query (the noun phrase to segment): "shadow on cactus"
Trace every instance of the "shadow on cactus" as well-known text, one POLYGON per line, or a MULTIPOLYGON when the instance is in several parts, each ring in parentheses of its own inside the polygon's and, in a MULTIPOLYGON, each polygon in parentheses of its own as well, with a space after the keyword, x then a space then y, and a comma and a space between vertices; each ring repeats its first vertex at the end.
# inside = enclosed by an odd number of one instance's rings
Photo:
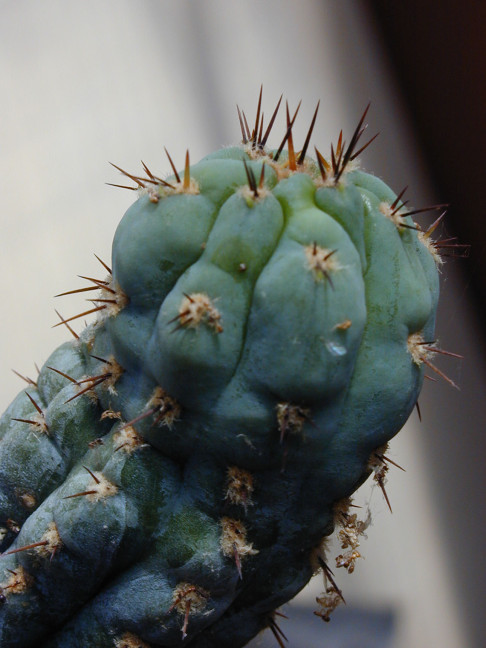
POLYGON ((283 646, 276 609, 296 595, 319 569, 327 585, 316 611, 324 620, 343 597, 325 555, 325 540, 337 526, 343 551, 335 565, 353 572, 366 522, 350 511, 352 493, 372 474, 385 494, 386 444, 401 428, 416 405, 426 367, 453 383, 433 364, 435 320, 442 248, 456 254, 463 249, 452 240, 434 241, 431 236, 444 215, 424 229, 412 220, 415 214, 444 208, 411 209, 379 179, 358 169, 366 110, 348 144, 340 134, 327 159, 316 147, 314 160, 307 155, 318 109, 301 150, 295 151, 292 130, 298 111, 290 115, 278 149, 266 148, 282 100, 265 126, 260 95, 253 128, 238 109, 243 143, 217 151, 191 166, 188 153, 181 172, 167 153, 174 175, 163 180, 143 164, 143 176, 122 172, 138 196, 119 224, 113 243, 112 268, 102 262, 103 278, 84 277, 89 285, 68 292, 85 293, 92 305, 75 317, 59 318, 74 337, 56 350, 0 419, 0 541, 0 643, 3 648, 136 648, 190 645, 199 648, 237 648, 268 627, 283 646), (95 312, 97 320, 76 334, 76 320, 95 312))

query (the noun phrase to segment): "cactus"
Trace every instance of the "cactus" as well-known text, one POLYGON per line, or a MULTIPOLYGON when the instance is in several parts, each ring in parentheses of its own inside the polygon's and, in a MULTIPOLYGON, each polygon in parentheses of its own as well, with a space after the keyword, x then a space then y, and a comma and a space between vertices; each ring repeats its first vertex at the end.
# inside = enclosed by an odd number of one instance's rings
POLYGON ((181 173, 168 155, 174 175, 162 180, 145 165, 143 177, 123 171, 139 195, 120 223, 113 241, 112 268, 103 262, 103 279, 87 278, 89 286, 68 292, 87 292, 94 306, 79 315, 60 320, 74 337, 56 350, 0 419, 0 541, 0 643, 3 648, 37 646, 48 648, 135 648, 188 645, 200 648, 242 647, 262 629, 270 628, 281 646, 283 637, 275 618, 277 608, 296 595, 319 569, 328 583, 318 612, 325 620, 342 595, 324 556, 326 539, 338 525, 343 549, 336 564, 352 572, 366 524, 349 511, 352 493, 372 474, 385 493, 386 445, 405 423, 417 402, 426 365, 446 378, 430 360, 439 350, 433 341, 439 286, 440 243, 430 239, 442 216, 425 230, 412 220, 413 211, 379 179, 360 170, 357 159, 366 110, 347 146, 340 136, 327 161, 317 148, 315 160, 307 155, 318 106, 301 152, 294 151, 292 129, 298 110, 290 117, 279 149, 266 148, 281 100, 264 130, 260 96, 253 130, 238 109, 243 143, 217 151, 191 166, 188 153, 181 173), (70 322, 92 313, 97 318, 78 335, 70 322))

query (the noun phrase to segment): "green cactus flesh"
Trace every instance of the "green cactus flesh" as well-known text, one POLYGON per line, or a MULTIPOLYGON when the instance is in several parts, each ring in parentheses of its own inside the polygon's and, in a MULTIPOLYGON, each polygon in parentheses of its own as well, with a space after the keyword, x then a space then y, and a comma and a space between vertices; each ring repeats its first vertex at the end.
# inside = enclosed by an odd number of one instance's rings
MULTIPOLYGON (((121 221, 113 242, 112 269, 103 280, 89 280, 100 293, 94 301, 97 320, 55 351, 0 420, 0 550, 0 644, 3 648, 37 646, 48 648, 126 648, 187 645, 202 648, 242 647, 264 627, 276 631, 275 610, 302 590, 318 567, 332 578, 319 547, 341 517, 351 525, 355 517, 345 511, 351 495, 384 461, 380 449, 399 431, 415 406, 431 353, 438 293, 438 255, 429 233, 415 224, 400 199, 381 180, 359 170, 355 151, 365 115, 347 148, 340 141, 327 162, 316 148, 317 160, 306 156, 307 142, 299 156, 294 153, 290 121, 280 150, 267 150, 258 113, 254 132, 242 124, 243 144, 215 152, 164 181, 145 168, 146 178, 128 174, 140 193, 121 221)), ((327 594, 341 595, 333 578, 327 594)))

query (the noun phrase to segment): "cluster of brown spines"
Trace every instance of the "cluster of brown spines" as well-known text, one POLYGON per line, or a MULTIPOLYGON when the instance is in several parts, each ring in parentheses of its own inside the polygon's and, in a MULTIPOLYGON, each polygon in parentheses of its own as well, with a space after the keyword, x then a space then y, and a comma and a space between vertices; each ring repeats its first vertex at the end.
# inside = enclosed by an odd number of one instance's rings
POLYGON ((438 266, 443 263, 443 257, 450 257, 454 258, 467 257, 469 253, 470 245, 457 243, 457 237, 452 237, 435 240, 431 238, 434 233, 442 222, 447 212, 448 204, 440 204, 414 209, 407 208, 408 200, 404 201, 402 200, 407 188, 406 186, 398 195, 392 203, 382 202, 379 207, 381 212, 396 226, 399 231, 406 229, 416 230, 419 241, 428 249, 438 266), (404 219, 418 214, 430 212, 440 210, 441 214, 430 226, 424 229, 416 222, 410 224, 404 219))
POLYGON ((211 594, 199 586, 186 582, 182 582, 177 585, 173 593, 173 602, 168 611, 176 610, 179 614, 183 615, 184 619, 182 630, 182 638, 185 639, 187 635, 187 630, 190 613, 199 613, 204 611, 211 594))
MULTIPOLYGON (((250 197, 254 199, 265 195, 264 177, 266 163, 274 169, 279 179, 284 178, 294 172, 304 172, 309 174, 319 186, 337 186, 347 173, 358 166, 358 157, 377 137, 378 133, 358 148, 359 142, 367 127, 365 121, 370 105, 366 107, 349 142, 344 142, 342 129, 337 139, 336 145, 332 144, 328 159, 315 147, 316 163, 306 157, 321 102, 318 102, 303 145, 300 151, 295 150, 292 130, 301 106, 300 102, 291 118, 288 104, 286 104, 286 128, 284 136, 276 151, 267 150, 267 144, 282 102, 281 96, 266 128, 264 126, 264 114, 262 110, 262 99, 263 89, 261 87, 253 128, 250 128, 245 112, 236 106, 241 130, 243 150, 253 159, 261 159, 263 163, 259 180, 243 159, 248 181, 248 185, 242 189, 250 197), (287 157, 282 160, 282 154, 287 144, 287 157)), ((404 221, 405 217, 448 207, 442 204, 416 209, 406 208, 408 201, 401 201, 406 188, 397 197, 393 203, 382 203, 381 210, 399 229, 407 228, 416 230, 420 241, 427 247, 439 266, 445 256, 460 257, 467 256, 470 246, 458 243, 455 236, 434 241, 431 236, 445 217, 444 210, 437 220, 425 230, 415 221, 412 226, 404 221)), ((158 202, 161 196, 173 193, 199 193, 199 188, 196 181, 190 177, 189 151, 186 152, 184 172, 182 179, 168 151, 164 148, 174 175, 174 183, 153 174, 143 161, 144 177, 127 172, 116 165, 112 165, 126 177, 135 183, 135 186, 107 183, 113 186, 135 191, 140 190, 147 191, 151 202, 158 202)))
MULTIPOLYGON (((42 409, 31 395, 29 392, 24 392, 27 397, 35 408, 37 413, 33 417, 29 419, 19 418, 13 418, 11 419, 20 422, 26 423, 31 427, 30 429, 32 433, 37 434, 49 434, 49 428, 46 422, 43 410, 42 409)), ((28 379, 32 384, 36 386, 36 383, 33 383, 28 379)))
POLYGON ((214 300, 211 300, 207 294, 203 293, 194 293, 190 294, 184 294, 184 297, 180 305, 178 315, 168 322, 171 324, 177 320, 178 323, 174 330, 175 331, 181 328, 197 328, 199 325, 204 324, 217 333, 222 333, 223 329, 220 313, 214 304, 214 300))
MULTIPOLYGON (((363 557, 359 549, 362 537, 366 537, 366 531, 371 522, 371 515, 369 508, 365 519, 360 519, 357 514, 349 510, 355 506, 350 498, 346 498, 337 502, 334 507, 334 523, 337 528, 337 540, 342 551, 335 558, 336 568, 344 568, 350 575, 355 571, 356 561, 363 557)), ((330 621, 330 615, 340 603, 346 603, 342 591, 337 584, 335 577, 326 560, 328 551, 329 538, 327 536, 316 550, 312 559, 318 569, 322 570, 325 590, 316 600, 319 607, 314 613, 326 622, 330 621)), ((390 458, 384 454, 388 448, 388 443, 375 451, 370 456, 367 468, 368 472, 373 474, 374 481, 380 488, 391 513, 392 511, 390 501, 385 486, 388 469, 392 465, 403 471, 404 469, 390 458)))
POLYGON ((306 172, 317 178, 319 183, 329 186, 337 185, 344 173, 352 168, 355 160, 369 145, 378 136, 376 135, 357 151, 358 143, 367 126, 363 126, 369 106, 365 110, 347 147, 343 139, 341 130, 336 147, 332 146, 329 162, 315 147, 317 162, 317 170, 314 163, 310 164, 306 156, 316 121, 320 103, 318 102, 301 151, 296 152, 294 144, 292 130, 301 105, 300 101, 291 119, 288 104, 286 102, 286 131, 277 151, 268 151, 266 147, 267 141, 271 132, 281 104, 282 95, 264 132, 264 115, 261 110, 262 98, 262 89, 261 87, 253 130, 250 130, 245 113, 237 107, 244 149, 252 159, 261 158, 275 170, 279 178, 285 177, 293 172, 306 172), (287 144, 287 159, 280 163, 280 159, 285 146, 287 144))
POLYGON ((60 293, 57 297, 92 291, 99 291, 99 297, 87 300, 95 304, 94 307, 69 318, 65 319, 58 314, 61 321, 54 326, 66 325, 72 334, 77 337, 69 326, 69 322, 92 314, 97 313, 100 318, 114 316, 121 310, 128 305, 129 300, 118 285, 113 279, 111 268, 96 255, 95 256, 108 273, 107 279, 98 279, 81 275, 79 277, 89 282, 93 285, 60 293))
POLYGON ((243 579, 242 568, 242 561, 245 557, 257 554, 258 550, 254 549, 252 543, 247 542, 247 532, 246 528, 242 522, 228 517, 223 517, 221 520, 222 534, 220 542, 222 551, 225 556, 233 558, 238 571, 240 579, 243 579))
MULTIPOLYGON (((9 555, 19 553, 25 551, 31 551, 40 558, 45 558, 52 560, 55 556, 57 552, 61 550, 63 544, 58 531, 56 524, 52 521, 47 527, 44 533, 37 542, 5 552, 0 555, 9 555)), ((8 596, 22 594, 30 588, 34 584, 34 579, 21 564, 15 570, 7 569, 7 574, 6 578, 0 585, 0 603, 4 603, 8 596)), ((19 532, 20 528, 15 530, 19 532)))
POLYGON ((199 194, 199 187, 196 181, 190 175, 190 163, 189 150, 186 151, 184 173, 182 179, 180 176, 167 149, 164 149, 175 176, 175 182, 170 182, 154 175, 142 160, 142 165, 146 176, 137 176, 126 171, 114 164, 111 165, 122 173, 127 178, 135 182, 135 186, 130 186, 111 183, 107 183, 108 185, 136 191, 141 189, 148 192, 149 200, 154 203, 159 202, 160 198, 165 195, 185 193, 188 194, 199 194))
MULTIPOLYGON (((223 516, 220 520, 221 531, 220 544, 222 554, 234 562, 240 579, 243 579, 243 562, 247 557, 257 554, 258 550, 247 540, 247 529, 242 521, 228 516, 223 516)), ((173 601, 168 612, 176 611, 183 617, 182 630, 182 638, 186 639, 190 615, 204 612, 210 599, 211 593, 194 583, 182 582, 175 587, 173 594, 173 601)), ((235 466, 231 466, 227 469, 225 490, 223 499, 232 505, 241 506, 246 514, 248 506, 253 505, 252 496, 254 489, 254 481, 251 473, 235 466)))

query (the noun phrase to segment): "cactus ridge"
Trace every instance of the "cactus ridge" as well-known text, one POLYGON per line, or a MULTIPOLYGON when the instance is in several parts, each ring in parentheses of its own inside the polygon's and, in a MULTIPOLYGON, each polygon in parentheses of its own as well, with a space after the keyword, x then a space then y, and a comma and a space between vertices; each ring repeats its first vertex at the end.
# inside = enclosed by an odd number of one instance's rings
POLYGON ((434 341, 441 244, 430 239, 442 217, 425 230, 411 216, 443 206, 412 210, 379 179, 360 170, 357 158, 374 138, 360 147, 368 105, 347 145, 341 133, 327 160, 315 147, 316 160, 307 155, 318 112, 318 103, 301 151, 295 151, 292 130, 300 105, 291 117, 287 103, 285 134, 277 150, 266 147, 283 98, 264 127, 261 91, 253 129, 238 106, 242 144, 217 151, 191 166, 188 151, 181 172, 166 151, 173 175, 162 180, 143 163, 144 176, 117 169, 136 185, 119 185, 139 194, 123 218, 113 240, 112 267, 100 260, 105 278, 82 277, 90 285, 60 294, 87 293, 93 307, 56 323, 67 327, 73 338, 51 353, 35 381, 20 375, 28 384, 0 420, 0 644, 6 648, 36 646, 47 648, 124 648, 189 645, 199 648, 242 647, 261 630, 268 627, 283 646, 276 609, 301 591, 316 570, 322 570, 329 589, 319 601, 323 620, 343 597, 325 559, 325 540, 337 524, 344 550, 337 564, 353 572, 366 525, 349 512, 351 494, 372 474, 386 497, 385 474, 392 461, 386 455, 386 444, 403 426, 417 402, 426 366, 451 382, 430 360, 439 350, 434 341), (71 324, 90 313, 97 318, 78 335, 71 324))

